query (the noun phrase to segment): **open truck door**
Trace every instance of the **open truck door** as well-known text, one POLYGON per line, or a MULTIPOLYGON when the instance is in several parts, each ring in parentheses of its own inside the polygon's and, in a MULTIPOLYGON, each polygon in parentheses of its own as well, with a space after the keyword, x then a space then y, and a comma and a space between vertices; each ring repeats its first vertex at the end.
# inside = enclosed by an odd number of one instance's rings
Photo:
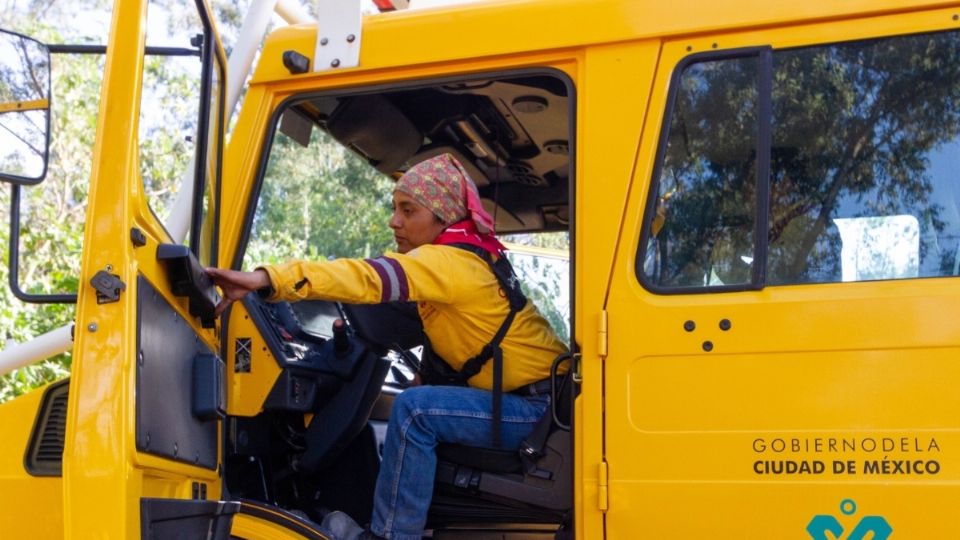
POLYGON ((225 58, 206 2, 196 2, 197 36, 190 47, 200 63, 199 115, 195 123, 194 162, 188 242, 172 236, 152 211, 140 176, 138 111, 151 105, 142 99, 148 1, 116 2, 106 58, 89 195, 75 330, 74 360, 70 384, 66 442, 63 457, 64 527, 68 537, 95 536, 118 538, 151 537, 210 530, 213 522, 236 509, 219 504, 220 424, 224 391, 216 325, 213 313, 217 293, 200 266, 216 264, 219 175, 224 123, 225 58))

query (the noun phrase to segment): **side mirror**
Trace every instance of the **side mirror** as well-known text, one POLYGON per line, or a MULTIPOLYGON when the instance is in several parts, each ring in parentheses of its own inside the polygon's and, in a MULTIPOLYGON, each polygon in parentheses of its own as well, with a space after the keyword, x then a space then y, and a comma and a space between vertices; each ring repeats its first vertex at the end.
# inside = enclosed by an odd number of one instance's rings
POLYGON ((47 46, 30 38, 0 29, 0 181, 23 185, 32 185, 43 181, 47 169, 50 127, 50 55, 47 46))

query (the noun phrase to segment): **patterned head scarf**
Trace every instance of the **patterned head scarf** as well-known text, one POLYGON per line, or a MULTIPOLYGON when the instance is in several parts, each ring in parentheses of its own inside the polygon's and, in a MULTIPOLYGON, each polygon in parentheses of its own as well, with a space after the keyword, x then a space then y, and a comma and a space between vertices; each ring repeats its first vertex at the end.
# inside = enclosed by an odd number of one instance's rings
POLYGON ((421 162, 410 168, 396 183, 395 190, 407 194, 430 210, 447 226, 468 218, 472 220, 481 234, 494 233, 494 224, 491 215, 482 207, 477 187, 459 162, 450 153, 444 153, 421 162))

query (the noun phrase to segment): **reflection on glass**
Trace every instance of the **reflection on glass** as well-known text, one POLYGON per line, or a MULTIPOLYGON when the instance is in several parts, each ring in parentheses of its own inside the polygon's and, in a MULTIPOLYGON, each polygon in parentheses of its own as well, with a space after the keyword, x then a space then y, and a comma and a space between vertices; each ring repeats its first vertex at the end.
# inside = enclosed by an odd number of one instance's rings
POLYGON ((853 218, 837 218, 833 220, 838 229, 842 242, 841 257, 842 281, 855 281, 883 279, 909 278, 918 276, 920 247, 919 224, 915 217, 911 215, 853 218))
POLYGON ((662 287, 693 287, 750 283, 753 248, 757 131, 758 61, 756 57, 694 63, 686 68, 681 76, 668 134, 666 152, 660 177, 656 214, 644 269, 648 281, 662 287))
POLYGON ((49 121, 49 55, 46 47, 38 42, 17 35, 0 32, 0 173, 15 176, 27 180, 41 180, 45 172, 49 121))
POLYGON ((641 255, 641 270, 650 283, 666 287, 717 286, 749 282, 753 217, 764 209, 754 198, 755 165, 751 148, 760 122, 771 122, 771 146, 761 149, 770 157, 769 223, 765 285, 960 276, 960 53, 960 32, 939 32, 773 52, 771 119, 755 117, 755 64, 744 58, 692 64, 681 75, 675 98, 649 241, 641 255))
POLYGON ((960 130, 960 42, 956 32, 892 38, 779 52, 774 55, 771 209, 768 278, 770 283, 802 283, 956 275, 960 219, 958 212, 960 172, 957 141, 960 130))
POLYGON ((48 111, 38 111, 0 113, 0 173, 13 175, 29 179, 40 179, 44 173, 47 138, 46 133, 48 111))

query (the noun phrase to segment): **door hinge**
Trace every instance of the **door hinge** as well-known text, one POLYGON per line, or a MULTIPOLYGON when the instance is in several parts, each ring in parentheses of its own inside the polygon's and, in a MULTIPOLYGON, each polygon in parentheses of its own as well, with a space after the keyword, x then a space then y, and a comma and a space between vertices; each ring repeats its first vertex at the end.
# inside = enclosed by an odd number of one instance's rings
POLYGON ((606 311, 602 310, 599 315, 598 328, 598 355, 602 358, 606 358, 608 351, 608 315, 606 311))
POLYGON ((604 460, 599 463, 598 474, 598 509, 602 512, 607 512, 609 505, 608 476, 608 463, 604 460))

